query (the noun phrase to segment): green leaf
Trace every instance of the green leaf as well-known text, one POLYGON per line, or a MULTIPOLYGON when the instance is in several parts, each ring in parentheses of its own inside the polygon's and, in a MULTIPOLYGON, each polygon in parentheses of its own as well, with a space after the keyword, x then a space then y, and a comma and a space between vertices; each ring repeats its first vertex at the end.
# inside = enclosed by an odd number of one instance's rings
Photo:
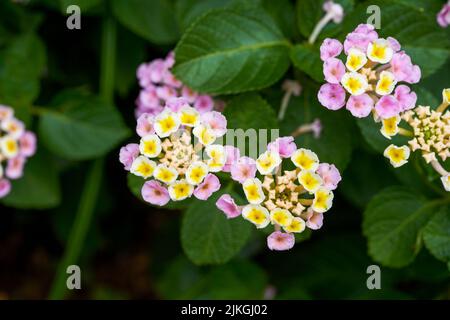
POLYGON ((22 108, 21 112, 23 112, 25 117, 27 116, 29 104, 36 99, 39 92, 39 79, 42 74, 46 64, 46 57, 45 48, 40 39, 32 33, 28 33, 15 38, 6 49, 0 52, 0 103, 22 108))
POLYGON ((449 205, 441 208, 437 214, 431 219, 424 229, 423 235, 424 243, 427 248, 436 258, 445 262, 450 262, 450 210, 449 205))
POLYGON ((422 72, 422 79, 432 74, 444 65, 449 56, 450 40, 444 29, 440 28, 436 22, 435 13, 423 9, 419 6, 413 5, 404 1, 381 0, 375 1, 371 0, 361 4, 344 20, 344 24, 342 38, 368 17, 366 11, 368 5, 378 5, 382 13, 381 29, 377 31, 381 37, 385 38, 389 36, 396 38, 400 43, 405 51, 411 55, 413 63, 418 64, 422 72))
POLYGON ((371 200, 364 214, 363 227, 363 232, 368 240, 368 247, 369 253, 374 260, 386 266, 393 267, 404 267, 412 262, 420 249, 420 231, 427 222, 436 209, 436 202, 426 202, 417 195, 412 193, 407 189, 400 187, 393 187, 385 189, 371 200))
POLYGON ((299 44, 292 47, 290 53, 290 57, 292 62, 296 68, 304 72, 316 81, 319 82, 324 82, 323 67, 323 63, 320 57, 319 47, 314 46, 314 47, 308 44, 299 44))
MULTIPOLYGON (((323 6, 324 0, 298 0, 296 9, 298 29, 303 36, 308 39, 313 31, 316 25, 325 15, 325 11, 323 10, 323 6)), ((336 34, 341 30, 342 26, 341 24, 336 24, 330 21, 324 28, 319 35, 318 40, 323 39, 327 37, 331 37, 336 34)), ((354 4, 354 0, 335 0, 334 2, 342 5, 345 14, 344 19, 350 13, 353 8, 354 4)))
POLYGON ((273 19, 262 9, 242 10, 229 8, 210 11, 199 19, 190 27, 176 47, 176 64, 174 68, 175 75, 187 85, 198 91, 208 93, 235 93, 260 89, 269 86, 281 78, 289 66, 288 53, 289 43, 284 38, 273 19))
POLYGON ((40 118, 39 127, 40 138, 45 145, 53 152, 65 158, 72 160, 82 160, 95 158, 103 155, 110 151, 129 135, 129 131, 126 127, 120 115, 115 108, 105 103, 99 98, 78 92, 73 90, 60 93, 53 101, 54 109, 44 109, 40 118))
MULTIPOLYGON (((193 203, 186 212, 183 218, 181 230, 181 238, 182 246, 186 254, 194 263, 199 265, 212 264, 221 264, 225 263, 235 256, 245 244, 250 235, 252 229, 252 225, 240 217, 233 219, 228 219, 215 205, 216 201, 223 192, 217 192, 205 202, 199 201, 193 203)), ((243 202, 237 194, 231 193, 232 196, 238 204, 243 202)))
POLYGON ((151 42, 158 44, 170 44, 175 42, 178 37, 178 29, 174 13, 174 8, 172 2, 167 0, 154 0, 150 1, 144 0, 113 0, 112 5, 113 13, 121 23, 135 33, 151 42))
POLYGON ((232 0, 178 0, 175 5, 175 9, 178 22, 181 30, 185 30, 198 18, 210 10, 220 8, 225 6, 229 4, 232 0))
POLYGON ((61 200, 60 187, 58 173, 55 165, 51 158, 42 150, 38 148, 38 153, 27 161, 23 177, 17 180, 13 180, 11 192, 8 196, 2 199, 2 203, 8 206, 23 209, 48 209, 58 206, 61 200))
POLYGON ((280 28, 285 36, 289 38, 292 38, 296 32, 295 23, 295 12, 293 4, 288 0, 279 0, 275 1, 271 0, 262 0, 262 5, 266 12, 270 14, 277 23, 280 28))
POLYGON ((322 125, 322 130, 319 138, 315 138, 312 133, 305 133, 296 138, 297 146, 307 148, 317 153, 321 162, 326 162, 335 164, 341 171, 345 169, 350 159, 351 153, 353 148, 352 133, 355 129, 351 118, 348 113, 344 110, 333 112, 320 105, 317 100, 317 93, 318 89, 314 86, 304 86, 304 90, 300 96, 291 98, 285 117, 280 126, 281 131, 281 135, 290 135, 301 125, 313 122, 315 119, 319 119, 322 125))

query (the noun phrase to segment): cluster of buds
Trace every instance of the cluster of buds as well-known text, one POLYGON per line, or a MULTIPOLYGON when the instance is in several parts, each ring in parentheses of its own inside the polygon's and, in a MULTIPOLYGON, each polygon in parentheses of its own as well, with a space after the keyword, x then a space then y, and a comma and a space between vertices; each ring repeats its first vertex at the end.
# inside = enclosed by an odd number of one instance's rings
POLYGON ((226 150, 222 145, 214 144, 217 138, 225 135, 227 122, 225 117, 217 111, 210 111, 202 114, 186 102, 185 98, 177 98, 165 106, 162 112, 156 115, 145 113, 140 116, 137 122, 136 132, 141 138, 139 144, 128 144, 120 150, 120 160, 127 171, 146 180, 151 179, 145 182, 142 189, 142 196, 144 200, 154 205, 163 206, 171 200, 176 201, 181 201, 194 195, 198 199, 205 200, 221 187, 219 180, 214 173, 222 170, 226 160, 226 150))
POLYGON ((435 170, 441 175, 441 179, 446 190, 450 192, 450 181, 449 174, 442 166, 439 161, 445 162, 450 156, 450 111, 445 111, 450 102, 450 88, 443 90, 443 102, 436 110, 432 110, 429 106, 419 106, 411 110, 405 111, 402 115, 382 120, 382 125, 381 132, 385 137, 390 138, 398 134, 403 135, 410 138, 408 145, 400 146, 391 145, 387 147, 384 153, 394 167, 399 167, 407 162, 411 152, 420 151, 426 162, 432 165, 435 170), (403 128, 398 125, 403 122, 410 128, 403 128))
POLYGON ((323 221, 323 213, 331 209, 333 198, 333 192, 341 179, 340 173, 335 166, 325 163, 320 163, 316 154, 308 149, 297 148, 293 137, 282 137, 269 144, 266 151, 255 160, 247 157, 239 157, 239 153, 236 149, 233 156, 238 158, 231 162, 230 169, 232 179, 241 183, 248 204, 239 207, 229 194, 222 195, 216 203, 217 207, 225 213, 228 218, 235 218, 240 216, 254 224, 258 228, 265 228, 270 224, 274 226, 275 230, 267 239, 268 247, 272 250, 289 250, 295 245, 295 233, 302 233, 306 227, 315 230, 321 228, 323 221), (282 170, 282 159, 289 159, 294 170, 282 170), (258 172, 261 177, 256 177, 258 172))
POLYGON ((138 68, 137 73, 137 77, 142 88, 136 102, 136 118, 144 113, 148 113, 152 115, 156 115, 163 111, 166 104, 173 98, 182 97, 197 110, 202 113, 223 108, 223 103, 220 101, 215 102, 211 96, 205 95, 201 95, 186 86, 173 75, 171 69, 175 62, 174 55, 171 51, 165 59, 156 59, 148 63, 141 64, 138 68))
POLYGON ((400 43, 390 36, 386 39, 380 38, 372 25, 366 24, 360 24, 354 31, 347 35, 343 45, 338 40, 329 38, 325 39, 320 48, 320 57, 324 61, 323 68, 324 77, 327 83, 321 86, 318 95, 319 102, 328 109, 337 110, 345 106, 355 117, 366 117, 373 111, 375 116, 384 119, 393 117, 414 107, 417 99, 416 95, 407 85, 398 83, 416 83, 420 80, 421 72, 418 66, 412 64, 411 59, 401 48, 400 43), (345 63, 337 57, 343 52, 346 57, 345 63))
POLYGON ((2 198, 9 194, 11 190, 11 185, 10 180, 22 178, 24 167, 28 158, 34 155, 36 151, 36 136, 31 131, 26 131, 24 123, 14 117, 14 113, 13 109, 7 106, 0 105, 0 198, 2 198))

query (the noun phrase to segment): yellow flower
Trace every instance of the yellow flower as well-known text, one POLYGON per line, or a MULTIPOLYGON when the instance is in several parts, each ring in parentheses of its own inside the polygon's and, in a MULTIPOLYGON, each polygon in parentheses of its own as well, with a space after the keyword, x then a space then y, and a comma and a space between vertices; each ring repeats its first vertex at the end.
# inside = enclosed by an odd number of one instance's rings
POLYGON ((177 178, 178 176, 178 172, 173 168, 167 167, 167 166, 163 164, 159 164, 154 171, 154 177, 158 180, 167 184, 173 183, 177 178))
POLYGON ((313 152, 307 149, 300 148, 293 153, 291 157, 291 161, 298 167, 304 170, 313 170, 313 171, 317 169, 319 164, 319 160, 316 154, 313 152))
POLYGON ((305 229, 306 224, 304 220, 302 218, 298 217, 294 217, 291 222, 288 226, 283 227, 286 232, 295 233, 300 233, 304 231, 305 229))
POLYGON ((145 136, 141 138, 140 145, 139 144, 140 153, 150 158, 154 158, 158 156, 161 152, 162 149, 161 142, 160 138, 156 135, 155 134, 151 134, 145 136))
POLYGON ((447 104, 450 104, 450 88, 447 88, 443 90, 442 93, 443 98, 443 102, 447 104))
POLYGON ((298 175, 298 180, 301 185, 308 191, 311 193, 313 193, 322 185, 323 181, 321 177, 317 174, 314 172, 310 170, 302 170, 298 175))
POLYGON ((277 152, 267 151, 260 155, 256 161, 256 166, 259 172, 264 175, 272 173, 276 167, 280 165, 282 160, 280 156, 277 152))
POLYGON ((394 89, 397 82, 396 81, 394 74, 388 71, 383 71, 380 73, 380 77, 377 83, 376 88, 376 93, 380 95, 386 95, 391 94, 394 89))
POLYGON ((334 196, 333 192, 325 188, 321 187, 315 193, 314 199, 311 208, 315 211, 321 213, 328 211, 331 207, 334 196))
POLYGON ((367 59, 365 53, 360 50, 355 48, 351 48, 348 52, 348 54, 346 64, 347 69, 354 72, 359 70, 361 68, 367 63, 367 59))
POLYGON ((251 204, 259 204, 263 202, 265 198, 264 191, 263 193, 262 185, 261 181, 257 178, 251 178, 253 179, 248 179, 244 181, 243 185, 243 189, 247 199, 251 204))
POLYGON ((168 188, 169 194, 172 200, 176 201, 180 201, 185 199, 191 196, 193 192, 194 187, 183 179, 182 179, 171 184, 168 188))
POLYGON ((450 175, 448 174, 446 175, 441 177, 441 180, 443 184, 444 188, 446 191, 450 191, 450 175))
POLYGON ((155 162, 149 159, 144 156, 138 156, 133 162, 129 171, 133 174, 137 176, 143 177, 145 179, 151 177, 154 172, 156 166, 155 162))
POLYGON ((269 217, 269 213, 267 209, 259 205, 250 204, 246 206, 245 206, 242 211, 242 216, 247 220, 251 222, 256 225, 257 228, 262 228, 266 227, 269 223, 270 222, 269 217))
POLYGON ((209 166, 209 171, 214 172, 218 172, 222 169, 226 162, 227 155, 224 147, 220 145, 208 145, 205 149, 206 154, 211 158, 207 161, 208 168, 209 166))
POLYGON ((177 131, 180 125, 180 121, 179 116, 175 113, 166 109, 166 110, 162 112, 158 115, 155 118, 154 123, 154 127, 155 131, 159 137, 167 137, 171 135, 173 133, 177 131))
POLYGON ((288 210, 284 209, 280 209, 279 208, 272 210, 270 213, 270 219, 273 224, 277 224, 284 227, 291 225, 293 217, 291 213, 288 210))
POLYGON ((386 119, 382 119, 382 127, 380 131, 386 138, 391 139, 391 137, 396 135, 398 133, 399 129, 398 130, 398 125, 401 120, 400 116, 396 116, 386 119))
POLYGON ((5 136, 1 138, 0 139, 0 149, 2 152, 4 157, 8 159, 14 158, 18 154, 19 150, 19 148, 18 144, 16 140, 10 136, 5 136))
POLYGON ((341 82, 344 88, 352 95, 359 95, 365 93, 368 87, 368 83, 367 78, 366 76, 356 72, 348 72, 343 75, 341 82))
POLYGON ((186 106, 180 110, 180 118, 181 124, 186 125, 184 126, 194 127, 198 124, 200 119, 200 115, 198 111, 192 107, 186 106))
POLYGON ((216 139, 214 132, 209 126, 201 124, 195 127, 194 126, 193 132, 194 136, 196 136, 199 140, 202 145, 207 146, 213 143, 216 139))
POLYGON ((377 39, 368 45, 367 51, 367 55, 369 59, 375 62, 382 63, 384 64, 389 62, 392 58, 394 52, 393 51, 388 41, 384 39, 377 39))
POLYGON ((208 173, 208 167, 205 163, 198 161, 193 163, 192 163, 187 170, 186 175, 185 173, 187 182, 193 185, 197 185, 201 183, 208 173))
POLYGON ((408 160, 410 153, 410 149, 406 146, 397 147, 397 146, 391 144, 386 148, 384 152, 384 156, 390 160, 391 165, 395 167, 399 167, 403 165, 409 161, 406 160, 408 160))

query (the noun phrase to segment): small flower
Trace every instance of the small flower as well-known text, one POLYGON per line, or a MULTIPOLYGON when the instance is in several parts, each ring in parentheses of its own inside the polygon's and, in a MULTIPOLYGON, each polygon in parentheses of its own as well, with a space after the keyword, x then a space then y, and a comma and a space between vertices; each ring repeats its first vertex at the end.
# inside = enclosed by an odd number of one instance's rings
POLYGON ((36 135, 32 132, 28 131, 26 131, 19 139, 20 154, 25 157, 30 157, 34 155, 36 153, 37 143, 36 135))
POLYGON ((267 174, 273 172, 276 167, 278 167, 282 160, 278 152, 270 151, 266 151, 260 155, 256 161, 256 166, 258 171, 262 174, 267 174))
POLYGON ((344 16, 344 12, 343 8, 340 4, 336 3, 335 4, 332 0, 328 0, 324 2, 323 6, 323 10, 327 13, 332 15, 332 19, 334 23, 341 23, 344 16))
MULTIPOLYGON (((169 167, 163 164, 159 164, 154 170, 154 177, 158 180, 169 185, 175 182, 178 177, 178 173, 175 168, 169 167)), ((144 176, 142 177, 147 178, 151 176, 152 175, 147 175, 149 176, 144 176)))
POLYGON ((222 169, 223 172, 231 172, 232 168, 233 165, 237 162, 240 157, 240 151, 239 149, 232 146, 225 146, 225 150, 227 157, 226 162, 223 168, 222 169))
POLYGON ((246 197, 250 204, 260 204, 263 200, 264 202, 265 196, 262 187, 261 181, 257 178, 252 178, 244 181, 243 185, 243 189, 246 197))
POLYGON ((196 126, 193 131, 194 137, 195 135, 204 146, 207 146, 215 142, 216 138, 215 132, 211 129, 209 125, 203 124, 196 126))
POLYGON ((397 100, 394 96, 390 95, 386 95, 381 98, 378 101, 375 106, 375 109, 378 116, 383 119, 390 118, 395 116, 399 114, 401 110, 401 108, 397 100))
POLYGON ((25 157, 21 156, 19 156, 8 160, 8 161, 5 174, 10 179, 18 179, 22 177, 23 173, 24 166, 26 161, 25 157))
POLYGON ((355 72, 349 72, 344 74, 341 80, 342 86, 352 95, 356 96, 365 93, 368 87, 368 83, 367 78, 365 75, 355 72))
POLYGON ((291 80, 287 79, 283 82, 282 87, 282 89, 287 92, 289 92, 293 95, 295 96, 299 96, 301 92, 302 88, 299 82, 295 80, 291 80))
POLYGON ((11 190, 11 184, 9 180, 5 179, 0 179, 0 198, 2 198, 9 194, 11 190))
POLYGON ((293 217, 291 213, 287 210, 278 208, 273 210, 270 213, 270 219, 272 223, 273 224, 277 224, 283 227, 286 227, 291 225, 293 217))
POLYGON ((2 153, 4 158, 9 159, 16 157, 19 153, 19 145, 16 139, 11 136, 7 135, 9 136, 4 136, 0 138, 0 150, 2 153))
POLYGON ((155 133, 153 126, 152 121, 153 123, 153 117, 151 114, 147 113, 143 113, 137 120, 136 130, 137 134, 141 137, 151 134, 155 133))
POLYGON ((321 104, 327 108, 331 110, 337 110, 341 108, 345 105, 345 90, 338 84, 333 84, 327 83, 322 85, 318 93, 318 98, 321 104))
POLYGON ((445 190, 448 191, 450 191, 450 176, 448 173, 447 175, 443 176, 440 178, 445 190))
POLYGON ((162 138, 167 137, 176 132, 179 128, 180 124, 180 120, 178 115, 168 109, 166 109, 156 116, 154 122, 154 128, 157 135, 162 138))
POLYGON ((199 95, 194 103, 194 107, 201 113, 209 112, 209 111, 213 110, 214 105, 214 101, 213 100, 210 96, 204 95, 199 95))
POLYGON ((308 192, 313 193, 315 193, 322 184, 323 186, 323 181, 320 175, 314 172, 315 171, 306 170, 302 170, 298 175, 298 180, 301 186, 302 185, 308 192))
POLYGON ((381 71, 379 79, 376 85, 376 92, 377 94, 382 96, 386 95, 391 94, 394 89, 397 82, 396 81, 394 74, 388 71, 381 71))
POLYGON ((321 187, 315 191, 314 198, 311 208, 316 212, 321 213, 328 211, 331 208, 333 199, 334 197, 333 192, 325 188, 321 187))
POLYGON ((294 138, 290 136, 286 137, 277 138, 274 142, 269 143, 267 147, 269 151, 276 152, 283 158, 288 158, 292 156, 293 152, 295 152, 297 148, 297 147, 294 141, 294 138))
POLYGON ((401 120, 400 116, 395 116, 390 118, 384 119, 382 121, 382 127, 380 131, 386 138, 391 139, 391 137, 396 135, 399 131, 398 123, 399 124, 401 120))
POLYGON ((394 52, 394 51, 391 47, 389 41, 388 41, 384 39, 377 39, 370 43, 369 44, 367 50, 367 55, 369 59, 375 62, 382 63, 384 64, 390 62, 393 56, 394 52))
POLYGON ((211 112, 206 112, 201 115, 201 118, 203 122, 207 124, 211 128, 214 133, 215 136, 218 137, 224 136, 227 130, 227 121, 225 117, 222 113, 215 111, 209 111, 211 112))
POLYGON ((168 190, 170 197, 173 201, 181 201, 189 197, 193 194, 194 187, 185 180, 181 179, 170 184, 168 188, 168 190))
POLYGON ((450 25, 450 1, 448 1, 442 8, 439 12, 436 18, 439 25, 443 28, 449 27, 447 26, 450 25))
POLYGON ((307 214, 307 218, 306 225, 307 227, 313 230, 317 230, 321 228, 323 224, 323 214, 318 212, 309 211, 307 214))
POLYGON ((396 99, 398 103, 400 108, 404 111, 409 110, 415 107, 417 101, 417 97, 416 93, 412 92, 408 86, 404 85, 399 85, 395 90, 394 96, 396 99))
POLYGON ((316 171, 322 179, 323 183, 323 186, 329 190, 335 190, 337 187, 342 178, 338 170, 335 165, 326 163, 320 163, 316 171))
POLYGON ((128 144, 120 149, 119 159, 120 161, 124 166, 126 171, 130 170, 132 164, 134 160, 138 157, 139 153, 139 145, 137 144, 128 144))
POLYGON ((165 107, 169 108, 171 111, 175 112, 179 112, 184 108, 191 108, 187 99, 183 97, 172 97, 166 101, 165 107))
POLYGON ((342 61, 338 59, 334 58, 329 58, 324 62, 323 69, 323 73, 326 81, 333 84, 339 84, 342 78, 345 73, 345 67, 342 61))
POLYGON ((187 105, 187 106, 182 107, 180 110, 180 121, 182 125, 190 127, 194 127, 198 125, 200 121, 200 116, 199 112, 195 109, 187 105))
POLYGON ((202 200, 207 200, 212 194, 220 189, 220 182, 218 178, 213 174, 209 173, 205 178, 204 181, 197 186, 193 193, 196 198, 202 200))
POLYGON ((207 155, 208 155, 209 159, 207 162, 208 168, 209 166, 209 171, 213 172, 217 172, 221 171, 226 162, 227 158, 226 151, 224 147, 220 145, 208 145, 205 149, 207 155))
POLYGON ((209 170, 208 165, 203 162, 199 161, 196 161, 191 164, 188 168, 185 174, 187 182, 193 185, 197 185, 201 183, 203 180, 208 174, 209 170))
POLYGON ((442 94, 443 99, 443 103, 448 104, 446 105, 450 104, 450 88, 446 88, 448 89, 443 89, 442 94))
POLYGON ((322 61, 325 61, 330 58, 333 58, 341 54, 343 47, 343 46, 338 40, 329 38, 326 38, 320 47, 320 57, 322 61))
POLYGON ((290 224, 282 228, 287 232, 290 233, 300 233, 304 231, 306 226, 306 224, 304 220, 302 218, 298 217, 293 217, 291 220, 290 224))
POLYGON ((304 170, 311 170, 313 171, 317 169, 319 164, 319 160, 317 155, 313 152, 309 150, 301 148, 300 148, 293 153, 291 159, 294 164, 299 168, 303 169, 304 170))
POLYGON ((256 174, 257 169, 255 160, 252 159, 248 157, 240 157, 231 167, 230 174, 231 172, 231 178, 236 181, 240 183, 243 183, 248 179, 254 178, 256 174))
POLYGON ((229 219, 238 217, 241 213, 242 210, 235 203, 234 199, 228 194, 224 194, 217 200, 216 205, 229 219))
POLYGON ((286 250, 290 250, 295 244, 295 238, 293 234, 289 233, 284 233, 279 231, 275 231, 270 235, 268 236, 267 241, 268 248, 271 250, 282 251, 286 250))
POLYGON ((156 163, 153 161, 144 156, 138 156, 132 163, 132 164, 130 168, 130 172, 137 176, 138 176, 142 177, 146 179, 152 176, 154 172, 156 167, 156 163))
POLYGON ((350 96, 348 100, 346 105, 346 109, 350 111, 352 115, 358 118, 360 118, 367 117, 371 112, 374 106, 374 103, 372 98, 368 95, 366 93, 356 96, 350 96))
POLYGON ((151 180, 144 183, 141 191, 143 199, 147 202, 154 205, 163 206, 167 204, 170 200, 169 192, 160 182, 155 180, 151 180))
POLYGON ((161 141, 159 137, 155 134, 150 134, 141 138, 139 148, 140 153, 147 157, 152 158, 156 158, 160 154, 162 150, 161 141))
MULTIPOLYGON (((355 72, 362 68, 367 62, 367 58, 364 52, 357 48, 351 48, 348 52, 346 64, 345 65, 349 71, 354 72, 355 72)), ((345 73, 345 68, 344 66, 342 73, 342 74, 345 73)), ((339 61, 341 60, 335 59, 339 61)), ((329 82, 331 81, 326 80, 329 82)))
POLYGON ((391 144, 386 148, 384 152, 384 156, 389 159, 392 166, 396 167, 396 168, 401 166, 408 162, 409 154, 410 156, 410 151, 408 147, 406 146, 397 147, 397 146, 391 144))
POLYGON ((244 207, 242 211, 242 216, 247 220, 254 224, 258 229, 265 228, 270 222, 270 218, 268 210, 260 205, 254 204, 249 204, 244 207))

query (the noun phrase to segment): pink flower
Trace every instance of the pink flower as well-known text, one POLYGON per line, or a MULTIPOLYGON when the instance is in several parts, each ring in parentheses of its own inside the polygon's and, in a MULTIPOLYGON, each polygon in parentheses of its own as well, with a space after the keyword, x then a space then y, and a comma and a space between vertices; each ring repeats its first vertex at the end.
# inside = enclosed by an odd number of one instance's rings
POLYGON ((21 155, 25 157, 30 157, 34 155, 36 151, 36 146, 37 144, 36 139, 37 141, 36 136, 33 132, 27 131, 19 138, 20 151, 21 155))
POLYGON ((165 61, 166 68, 168 69, 172 68, 175 63, 175 55, 174 51, 170 51, 167 55, 165 61))
POLYGON ((287 92, 291 92, 293 96, 298 96, 301 94, 302 88, 301 83, 300 85, 299 81, 287 79, 283 81, 282 88, 282 89, 287 92))
POLYGON ((152 85, 150 85, 140 92, 138 99, 141 104, 145 107, 149 108, 153 108, 156 106, 160 106, 160 101, 156 93, 156 87, 152 85))
POLYGON ((156 88, 156 93, 158 97, 159 98, 163 100, 170 100, 168 99, 173 98, 177 97, 177 93, 175 89, 169 86, 160 86, 156 88))
POLYGON ((398 102, 402 112, 403 111, 404 111, 414 108, 416 104, 417 100, 417 95, 413 92, 411 90, 408 86, 404 85, 399 85, 395 90, 394 95, 398 102))
POLYGON ((180 97, 173 97, 169 99, 168 99, 165 106, 166 107, 170 109, 174 112, 178 112, 179 111, 184 107, 190 107, 190 106, 186 98, 180 97))
POLYGON ((394 96, 390 95, 385 95, 387 96, 382 96, 376 104, 375 109, 377 113, 380 118, 385 119, 393 117, 397 115, 402 111, 400 106, 397 100, 394 96))
POLYGON ((339 55, 342 51, 343 47, 341 43, 337 40, 336 39, 326 38, 323 42, 320 48, 320 56, 321 60, 325 61, 330 58, 333 58, 339 55))
POLYGON ((330 58, 326 60, 325 61, 323 65, 323 73, 327 82, 335 84, 339 84, 342 77, 345 73, 345 66, 341 60, 334 58, 330 58))
POLYGON ((239 158, 236 163, 234 163, 231 167, 231 171, 230 169, 232 179, 240 183, 242 183, 246 180, 250 178, 254 178, 256 174, 257 166, 256 168, 256 163, 254 159, 247 157, 244 156, 239 158))
POLYGON ((25 157, 21 156, 20 156, 13 158, 8 161, 5 174, 8 178, 13 179, 18 179, 22 177, 23 173, 24 166, 26 161, 25 162, 25 157))
POLYGON ((440 11, 437 16, 437 21, 439 25, 443 28, 446 28, 449 24, 450 26, 450 1, 445 4, 444 5, 440 11))
POLYGON ((346 109, 350 111, 353 116, 360 118, 367 117, 370 113, 374 106, 374 102, 372 98, 367 94, 362 94, 358 96, 350 96, 348 100, 346 105, 346 109))
POLYGON ((194 103, 194 107, 201 113, 204 113, 212 110, 214 106, 214 103, 213 98, 207 95, 201 95, 199 96, 198 96, 194 103))
POLYGON ((139 149, 139 145, 137 144, 128 144, 120 149, 119 157, 119 161, 124 165, 125 170, 129 171, 133 162, 138 156, 140 152, 139 149))
POLYGON ((170 198, 168 190, 162 186, 160 182, 155 180, 151 180, 144 183, 143 188, 142 186, 141 194, 144 200, 149 203, 154 205, 163 206, 169 202, 170 198))
POLYGON ((274 232, 268 236, 267 241, 268 248, 271 250, 282 251, 291 249, 294 246, 295 242, 295 237, 293 234, 289 233, 284 233, 280 231, 276 231, 274 232))
POLYGON ((341 176, 338 169, 332 163, 331 165, 327 163, 320 163, 316 172, 319 174, 322 179, 324 183, 324 187, 328 189, 329 190, 334 190, 336 189, 338 184, 341 180, 341 176))
POLYGON ((2 198, 9 194, 11 189, 11 184, 9 180, 5 179, 0 179, 0 198, 2 198))
POLYGON ((163 81, 164 76, 168 69, 165 60, 161 59, 156 59, 149 63, 148 66, 147 75, 150 79, 152 83, 159 83, 163 81))
POLYGON ((189 103, 194 103, 197 98, 198 95, 199 94, 188 87, 187 86, 183 86, 181 92, 181 96, 186 99, 189 103))
POLYGON ((323 224, 323 213, 311 212, 312 211, 308 212, 308 217, 306 222, 306 226, 311 229, 313 230, 317 230, 321 228, 323 224))
POLYGON ((378 35, 373 26, 369 24, 360 24, 354 31, 346 36, 346 40, 344 42, 344 50, 347 55, 349 49, 353 48, 357 48, 366 53, 369 43, 377 39, 378 39, 378 35))
POLYGON ((390 63, 392 71, 394 74, 397 81, 404 81, 410 83, 418 83, 421 77, 421 73, 420 69, 417 65, 413 65, 410 58, 403 50, 394 54, 390 63))
POLYGON ((279 153, 279 155, 283 158, 289 158, 297 149, 297 147, 292 136, 289 136, 285 137, 281 137, 276 139, 275 141, 268 144, 267 149, 271 151, 279 153))
POLYGON ((153 134, 155 132, 152 124, 153 116, 148 113, 143 113, 137 120, 136 131, 139 136, 142 137, 149 134, 153 134))
POLYGON ((240 158, 240 151, 239 149, 232 146, 228 146, 228 145, 224 147, 227 157, 226 162, 223 168, 222 169, 223 172, 230 172, 231 170, 232 165, 240 158))
POLYGON ((323 10, 327 13, 332 13, 333 15, 333 19, 332 19, 334 23, 341 23, 343 19, 344 15, 344 11, 342 6, 340 4, 336 3, 335 4, 332 0, 328 0, 324 2, 323 6, 323 10))
POLYGON ((222 136, 226 133, 227 129, 227 121, 225 117, 222 113, 215 111, 208 111, 210 112, 206 112, 201 115, 201 120, 205 123, 209 125, 214 132, 214 134, 218 137, 222 136))
POLYGON ((9 119, 9 118, 13 117, 13 115, 14 113, 12 108, 4 105, 0 105, 0 121, 3 120, 9 119))
POLYGON ((242 209, 236 205, 234 199, 228 194, 224 194, 217 200, 216 204, 217 208, 221 210, 227 217, 229 219, 238 217, 241 213, 242 209))
POLYGON ((322 85, 318 93, 318 98, 320 103, 327 108, 331 110, 337 110, 341 108, 345 105, 345 96, 346 98, 345 90, 338 84, 333 84, 327 83, 322 85))
POLYGON ((164 76, 163 80, 164 84, 174 88, 179 88, 182 86, 182 82, 177 79, 176 78, 170 71, 167 71, 164 76))
POLYGON ((193 193, 196 198, 200 200, 206 200, 215 192, 219 190, 221 185, 219 179, 213 174, 209 173, 205 178, 203 182, 199 184, 193 193))
POLYGON ((394 52, 396 52, 400 51, 401 47, 401 46, 397 39, 396 39, 392 37, 388 37, 387 40, 388 41, 390 46, 394 52))

